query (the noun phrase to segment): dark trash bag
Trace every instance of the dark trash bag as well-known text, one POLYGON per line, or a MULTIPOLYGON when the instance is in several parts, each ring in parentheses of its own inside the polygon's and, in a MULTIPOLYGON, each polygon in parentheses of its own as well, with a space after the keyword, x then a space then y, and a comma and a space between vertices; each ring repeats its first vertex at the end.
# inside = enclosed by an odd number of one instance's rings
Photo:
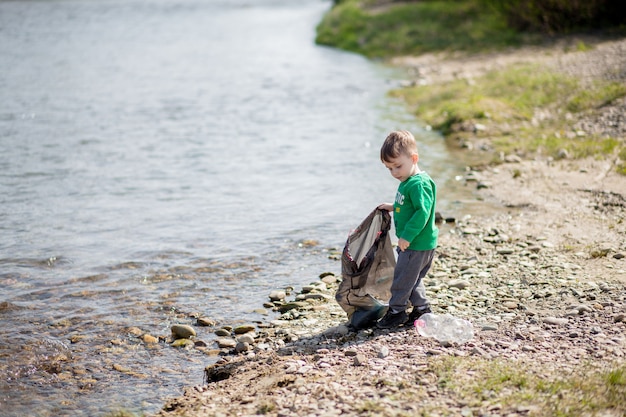
POLYGON ((336 294, 336 300, 348 315, 350 325, 358 329, 372 326, 387 310, 387 303, 391 296, 390 291, 396 262, 389 234, 391 223, 391 217, 388 211, 377 208, 369 214, 355 230, 350 233, 342 253, 342 280, 336 294))

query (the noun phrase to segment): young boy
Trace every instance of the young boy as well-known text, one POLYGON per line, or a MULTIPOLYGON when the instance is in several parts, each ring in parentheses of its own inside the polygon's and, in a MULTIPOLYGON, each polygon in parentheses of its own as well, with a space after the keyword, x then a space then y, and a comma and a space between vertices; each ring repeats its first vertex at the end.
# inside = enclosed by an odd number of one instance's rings
POLYGON ((381 160, 393 177, 400 181, 394 204, 384 203, 379 206, 380 209, 392 211, 398 243, 398 257, 393 279, 388 311, 376 326, 383 329, 396 327, 407 323, 412 323, 423 314, 431 312, 422 280, 431 266, 437 244, 438 230, 435 224, 436 185, 426 172, 420 170, 418 163, 419 157, 415 139, 409 131, 394 131, 388 135, 381 148, 381 160), (406 311, 409 300, 413 307, 409 316, 406 311))

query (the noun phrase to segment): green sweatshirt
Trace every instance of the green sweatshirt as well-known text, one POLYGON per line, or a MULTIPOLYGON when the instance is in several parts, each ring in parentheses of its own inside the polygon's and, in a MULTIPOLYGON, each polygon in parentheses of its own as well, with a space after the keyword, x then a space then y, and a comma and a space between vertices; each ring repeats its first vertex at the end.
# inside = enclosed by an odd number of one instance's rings
POLYGON ((430 250, 436 248, 437 244, 438 230, 435 224, 436 184, 426 172, 419 172, 401 183, 398 188, 394 205, 394 220, 397 238, 402 238, 410 242, 408 249, 415 250, 430 250))

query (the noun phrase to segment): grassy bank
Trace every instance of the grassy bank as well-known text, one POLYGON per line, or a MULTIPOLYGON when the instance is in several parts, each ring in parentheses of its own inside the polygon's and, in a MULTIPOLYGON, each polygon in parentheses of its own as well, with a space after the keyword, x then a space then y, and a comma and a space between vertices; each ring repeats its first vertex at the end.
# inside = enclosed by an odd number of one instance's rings
POLYGON ((448 1, 398 2, 375 0, 342 0, 325 15, 317 30, 317 43, 356 52, 371 58, 387 58, 397 55, 407 55, 446 50, 474 52, 517 45, 539 39, 534 36, 525 35, 508 27, 506 18, 496 11, 485 7, 478 1, 448 1))
MULTIPOLYGON (((561 73, 540 64, 516 64, 505 69, 491 72, 472 79, 458 79, 444 83, 416 84, 411 87, 393 90, 390 94, 403 100, 419 120, 439 131, 452 143, 459 143, 470 147, 472 142, 480 142, 482 147, 493 151, 494 160, 502 153, 516 153, 521 156, 540 154, 557 158, 580 158, 585 157, 614 158, 619 172, 626 175, 626 143, 623 137, 611 137, 602 132, 586 131, 576 126, 576 122, 585 118, 592 118, 616 100, 626 96, 626 84, 623 80, 583 82, 575 77, 561 73)), ((546 38, 536 34, 525 34, 510 28, 504 15, 476 0, 403 2, 376 0, 344 0, 337 3, 319 25, 317 42, 356 52, 372 58, 388 59, 404 55, 420 55, 429 52, 467 54, 491 52, 540 42, 546 38)), ((580 40, 570 52, 583 52, 593 47, 580 40)))
MULTIPOLYGON (((390 93, 406 102, 418 119, 459 143, 466 143, 486 141, 494 152, 494 157, 501 153, 516 153, 523 156, 539 154, 556 158, 618 157, 626 162, 626 147, 623 138, 606 137, 576 128, 574 123, 585 115, 590 114, 626 94, 626 84, 600 80, 590 83, 583 83, 576 78, 561 74, 537 65, 518 64, 501 71, 493 71, 472 80, 462 79, 426 86, 416 86, 394 90, 390 93)), ((626 174, 622 165, 619 170, 626 174)))
POLYGON ((626 391, 626 368, 623 363, 615 363, 600 367, 590 364, 580 365, 567 374, 551 375, 536 367, 502 360, 489 360, 469 358, 441 357, 431 362, 428 370, 437 376, 437 385, 469 405, 477 404, 488 398, 497 397, 499 405, 505 408, 518 410, 535 415, 568 416, 591 415, 601 410, 619 410, 623 408, 624 395, 626 391))

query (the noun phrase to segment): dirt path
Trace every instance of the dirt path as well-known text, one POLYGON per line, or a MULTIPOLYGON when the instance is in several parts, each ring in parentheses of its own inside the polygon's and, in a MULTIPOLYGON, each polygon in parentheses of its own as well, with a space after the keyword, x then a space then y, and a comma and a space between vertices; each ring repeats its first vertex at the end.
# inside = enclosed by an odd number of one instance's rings
MULTIPOLYGON (((310 277, 320 285, 301 291, 303 300, 311 292, 318 295, 282 315, 280 320, 258 327, 254 342, 237 355, 227 348, 218 364, 207 368, 207 385, 187 389, 184 396, 167 401, 159 416, 350 416, 365 415, 388 416, 551 416, 555 415, 626 416, 626 178, 615 173, 612 160, 518 160, 468 173, 466 180, 480 198, 504 205, 506 213, 473 217, 443 225, 437 258, 425 282, 435 312, 461 316, 474 323, 475 339, 463 345, 445 344, 418 336, 412 329, 348 331, 345 316, 333 298, 339 276, 310 277)), ((588 52, 556 56, 554 51, 524 51, 474 60, 427 57, 414 58, 426 77, 466 76, 530 56, 570 68, 580 76, 626 76, 625 41, 600 45, 588 52)), ((616 132, 625 132, 623 102, 613 105, 614 116, 606 126, 616 132)))

